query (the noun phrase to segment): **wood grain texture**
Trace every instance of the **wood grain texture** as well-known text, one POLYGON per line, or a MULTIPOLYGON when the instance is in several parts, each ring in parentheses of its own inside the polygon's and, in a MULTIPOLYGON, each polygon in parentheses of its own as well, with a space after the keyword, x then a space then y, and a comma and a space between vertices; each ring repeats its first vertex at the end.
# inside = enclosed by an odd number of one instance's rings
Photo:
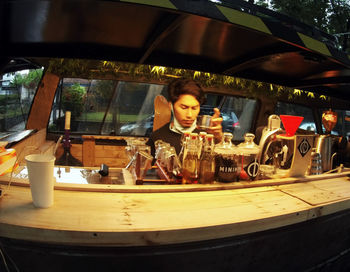
POLYGON ((167 100, 164 96, 160 95, 157 95, 154 100, 154 114, 153 127, 153 131, 157 130, 158 129, 170 121, 171 117, 171 110, 169 104, 167 100))
MULTIPOLYGON (((0 200, 0 236, 3 237, 68 245, 119 246, 160 245, 223 238, 267 230, 307 221, 311 219, 345 210, 350 209, 350 182, 347 176, 349 172, 333 174, 296 178, 273 179, 250 182, 239 182, 230 184, 198 185, 149 185, 135 186, 137 185, 73 184, 67 185, 55 183, 54 205, 47 209, 38 209, 33 206, 28 180, 21 179, 22 184, 14 179, 10 190, 4 190, 4 196, 0 200)), ((17 145, 18 150, 31 145, 41 148, 47 146, 49 151, 53 144, 45 140, 46 130, 41 130, 17 145)), ((123 151, 124 146, 115 146, 112 153, 112 146, 94 146, 96 153, 111 154, 111 160, 123 151)), ((82 156, 82 145, 72 145, 72 151, 79 160, 82 156)), ((8 178, 2 176, 3 184, 7 185, 8 178)))
POLYGON ((46 140, 46 128, 38 131, 34 134, 18 143, 13 147, 16 151, 19 162, 22 163, 23 160, 26 155, 33 153, 53 153, 54 148, 55 144, 53 141, 50 141, 46 140))
POLYGON ((28 129, 42 129, 47 127, 48 122, 52 106, 52 103, 55 95, 55 91, 59 81, 59 77, 56 75, 50 73, 46 73, 39 85, 37 92, 36 92, 29 116, 26 127, 28 129))
MULTIPOLYGON (((123 168, 128 164, 129 160, 126 155, 124 145, 100 145, 96 144, 96 140, 124 140, 127 138, 124 136, 94 135, 82 135, 83 142, 82 149, 82 158, 84 166, 94 167, 98 167, 102 164, 106 164, 110 167, 116 167, 123 168)), ((72 151, 73 156, 79 156, 78 152, 79 145, 76 146, 77 149, 72 151)))
POLYGON ((82 146, 82 158, 83 166, 95 166, 95 140, 93 139, 84 139, 82 146))
POLYGON ((20 239, 62 244, 137 246, 141 245, 178 243, 228 237, 271 229, 305 221, 346 209, 350 209, 350 196, 346 192, 350 192, 350 183, 346 177, 284 185, 213 191, 191 192, 137 193, 127 192, 81 192, 61 190, 55 190, 54 205, 47 209, 35 209, 32 203, 29 187, 12 186, 0 203, 0 236, 20 239), (325 200, 323 195, 334 195, 325 200), (308 190, 308 194, 302 193, 308 190))
POLYGON ((125 140, 127 138, 133 138, 131 137, 119 136, 103 135, 82 135, 83 140, 88 139, 94 140, 98 139, 107 140, 125 140))

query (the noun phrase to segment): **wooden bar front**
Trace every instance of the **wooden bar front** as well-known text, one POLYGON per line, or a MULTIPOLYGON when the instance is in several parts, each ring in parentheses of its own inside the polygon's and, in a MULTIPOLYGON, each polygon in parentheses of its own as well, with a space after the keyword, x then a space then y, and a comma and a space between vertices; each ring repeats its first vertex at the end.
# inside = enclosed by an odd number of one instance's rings
POLYGON ((292 179, 274 186, 270 185, 247 188, 234 188, 238 185, 214 185, 210 186, 196 185, 114 185, 92 184, 81 185, 75 184, 56 184, 54 195, 54 205, 46 210, 33 207, 28 181, 24 180, 17 184, 15 180, 0 202, 0 236, 31 241, 59 244, 101 246, 105 245, 122 246, 137 246, 153 244, 158 245, 208 240, 234 236, 268 230, 306 221, 341 211, 350 208, 350 183, 346 172, 340 174, 322 175, 317 179, 304 180, 292 179))

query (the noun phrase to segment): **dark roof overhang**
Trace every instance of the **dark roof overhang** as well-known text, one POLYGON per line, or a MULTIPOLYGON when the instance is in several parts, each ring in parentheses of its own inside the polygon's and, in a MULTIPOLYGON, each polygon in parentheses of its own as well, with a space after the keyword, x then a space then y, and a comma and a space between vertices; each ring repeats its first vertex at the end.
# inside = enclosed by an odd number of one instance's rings
POLYGON ((2 61, 14 58, 31 58, 44 57, 102 59, 165 66, 203 71, 262 81, 316 92, 349 100, 350 84, 350 56, 338 48, 332 36, 273 12, 240 0, 222 1, 194 0, 173 0, 155 1, 129 0, 111 1, 77 0, 73 1, 63 0, 40 1, 32 0, 5 0, 2 4, 0 24, 0 57, 2 61))

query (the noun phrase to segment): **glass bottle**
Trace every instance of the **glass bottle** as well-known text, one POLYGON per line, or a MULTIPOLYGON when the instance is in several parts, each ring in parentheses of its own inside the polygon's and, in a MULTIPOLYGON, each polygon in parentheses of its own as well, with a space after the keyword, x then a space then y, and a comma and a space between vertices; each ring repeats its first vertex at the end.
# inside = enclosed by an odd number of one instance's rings
POLYGON ((183 161, 182 170, 182 183, 185 184, 197 183, 198 181, 198 161, 199 163, 198 156, 197 146, 198 144, 198 134, 196 133, 191 133, 186 145, 185 145, 183 161))
POLYGON ((215 166, 214 145, 214 138, 213 134, 207 134, 205 137, 203 149, 200 160, 199 173, 199 182, 203 184, 206 184, 213 183, 215 179, 215 166))
POLYGON ((207 134, 207 132, 200 132, 199 135, 198 142, 199 140, 198 147, 198 158, 200 159, 202 154, 205 142, 205 137, 207 134))
POLYGON ((166 151, 164 157, 165 157, 166 167, 167 173, 171 176, 173 173, 175 161, 176 152, 174 147, 173 146, 169 146, 169 147, 166 151))
POLYGON ((234 144, 232 144, 232 140, 233 136, 232 133, 226 132, 223 135, 223 141, 219 144, 215 146, 215 179, 219 182, 223 182, 225 183, 237 181, 239 173, 237 163, 238 157, 236 152, 236 148, 234 144))
POLYGON ((181 137, 181 149, 178 156, 178 159, 182 167, 184 155, 185 150, 187 150, 186 145, 191 133, 189 132, 184 132, 181 137))
POLYGON ((169 170, 175 178, 177 180, 182 178, 181 171, 181 165, 175 149, 174 147, 171 147, 170 152, 170 159, 169 163, 170 163, 169 169, 171 169, 171 171, 169 170))
POLYGON ((312 149, 311 158, 311 162, 309 168, 309 175, 317 175, 322 174, 322 165, 321 154, 317 152, 316 148, 314 148, 312 149))
POLYGON ((73 166, 83 166, 82 162, 76 158, 71 154, 71 147, 70 132, 70 128, 69 128, 65 130, 65 135, 62 143, 63 143, 64 152, 61 157, 56 160, 55 163, 56 165, 73 166))
POLYGON ((246 133, 244 136, 245 141, 242 143, 238 145, 237 150, 239 154, 239 158, 238 160, 240 172, 239 173, 239 179, 242 180, 254 180, 258 174, 259 172, 259 164, 257 158, 258 154, 260 150, 259 146, 254 143, 254 141, 255 135, 251 133, 246 133))
POLYGON ((167 162, 166 159, 167 153, 171 146, 169 143, 165 142, 161 145, 160 144, 158 156, 160 163, 161 167, 165 170, 167 166, 167 162))

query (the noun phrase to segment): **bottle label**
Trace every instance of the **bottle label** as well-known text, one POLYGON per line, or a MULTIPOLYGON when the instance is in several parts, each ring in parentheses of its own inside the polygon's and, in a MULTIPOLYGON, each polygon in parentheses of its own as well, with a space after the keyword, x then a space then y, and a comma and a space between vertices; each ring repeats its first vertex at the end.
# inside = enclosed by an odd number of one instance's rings
POLYGON ((244 168, 244 169, 249 177, 250 177, 251 180, 255 179, 259 172, 259 163, 255 160, 253 161, 244 168))
POLYGON ((238 168, 236 160, 233 158, 225 158, 221 155, 217 155, 215 159, 216 166, 216 170, 215 172, 217 181, 222 182, 233 182, 237 180, 238 172, 238 168))

